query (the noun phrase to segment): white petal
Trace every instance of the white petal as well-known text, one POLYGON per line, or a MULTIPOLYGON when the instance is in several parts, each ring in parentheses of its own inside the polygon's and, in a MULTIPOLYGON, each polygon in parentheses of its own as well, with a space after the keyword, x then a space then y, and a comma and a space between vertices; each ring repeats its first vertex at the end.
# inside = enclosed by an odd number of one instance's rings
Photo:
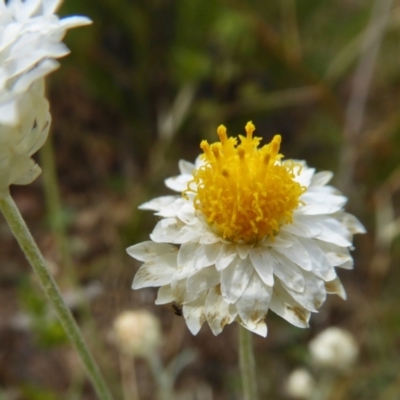
POLYGON ((42 0, 43 11, 44 15, 50 15, 56 12, 60 5, 62 0, 44 0, 43 2, 42 0))
POLYGON ((354 266, 354 262, 353 259, 350 260, 342 264, 337 266, 338 267, 343 269, 352 270, 354 266))
POLYGON ((205 244, 201 245, 198 255, 197 264, 198 266, 205 267, 210 265, 215 264, 216 261, 219 255, 221 247, 221 243, 214 243, 212 244, 205 244))
POLYGON ((310 186, 308 189, 309 192, 314 194, 315 195, 319 195, 317 194, 324 195, 328 195, 343 196, 343 194, 336 188, 330 185, 326 185, 328 186, 310 186))
POLYGON ((316 172, 312 178, 310 186, 323 186, 327 184, 333 177, 333 173, 329 171, 322 171, 317 173, 316 172))
POLYGON ((293 243, 291 247, 285 248, 275 248, 274 250, 292 261, 306 271, 310 271, 312 268, 312 264, 308 253, 305 247, 294 237, 292 237, 293 243))
POLYGON ((328 294, 336 294, 344 300, 348 299, 347 298, 346 292, 339 278, 337 278, 329 282, 325 282, 325 287, 328 294))
POLYGON ((220 244, 214 244, 206 245, 190 242, 181 245, 178 255, 178 265, 182 268, 188 268, 192 271, 207 267, 214 264, 216 260, 220 250, 220 244))
POLYGON ((191 225, 195 224, 198 220, 195 209, 194 210, 193 204, 192 202, 185 200, 181 206, 176 215, 180 220, 186 224, 191 225))
POLYGON ((300 200, 304 202, 306 205, 298 207, 298 211, 306 215, 332 214, 341 210, 347 201, 347 198, 344 196, 325 194, 318 193, 314 193, 310 190, 300 196, 300 200))
POLYGON ((209 266, 211 267, 203 268, 191 275, 187 280, 187 291, 190 292, 198 293, 205 290, 209 289, 220 284, 220 273, 216 270, 214 266, 209 266))
POLYGON ((288 236, 287 238, 283 235, 279 234, 278 236, 272 237, 267 237, 262 243, 263 246, 267 246, 275 248, 276 247, 280 247, 287 248, 291 246, 292 242, 291 237, 288 236))
POLYGON ((269 306, 270 310, 271 310, 286 320, 290 323, 298 327, 302 328, 306 328, 309 326, 308 323, 311 313, 305 309, 290 296, 286 291, 279 283, 277 280, 274 289, 273 294, 269 306))
POLYGON ((151 260, 158 256, 169 253, 177 253, 179 249, 175 246, 170 244, 164 243, 157 243, 150 241, 146 241, 129 247, 126 250, 129 255, 134 258, 140 261, 146 262, 151 260))
POLYGON ((240 318, 238 322, 245 328, 263 337, 266 337, 267 335, 268 329, 267 331, 267 326, 264 320, 259 321, 257 324, 247 325, 242 321, 241 322, 240 318))
POLYGON ((165 181, 165 185, 170 189, 178 192, 182 192, 188 189, 188 183, 193 179, 193 175, 184 174, 183 175, 179 175, 174 177, 167 178, 165 181))
POLYGON ((71 17, 60 19, 60 24, 62 25, 63 29, 68 29, 72 27, 78 27, 88 25, 92 23, 92 22, 89 18, 82 16, 71 16, 71 17))
POLYGON ((236 305, 240 318, 247 327, 253 326, 255 329, 259 322, 263 320, 268 312, 269 304, 272 294, 272 288, 264 284, 256 273, 254 272, 247 287, 240 298, 236 303, 236 305))
POLYGON ((176 197, 174 201, 171 203, 160 209, 155 215, 157 215, 166 218, 176 217, 179 212, 184 206, 187 202, 188 201, 181 197, 176 197))
POLYGON ((283 283, 282 284, 285 289, 290 295, 293 299, 306 309, 312 312, 317 312, 326 299, 326 295, 325 282, 321 279, 317 277, 312 273, 304 272, 306 286, 303 293, 301 293, 294 291, 289 288, 283 283))
POLYGON ((172 253, 157 257, 146 263, 142 265, 136 274, 132 286, 133 289, 139 289, 144 287, 161 286, 166 285, 170 283, 173 276, 177 271, 176 258, 176 254, 170 254, 172 253))
POLYGON ((366 233, 366 230, 362 223, 353 215, 345 212, 339 212, 341 213, 337 213, 337 216, 340 220, 352 234, 362 234, 366 233))
POLYGON ((321 232, 316 238, 323 241, 336 244, 336 245, 344 247, 348 247, 352 245, 351 241, 348 240, 349 234, 348 230, 338 221, 332 218, 320 218, 317 224, 321 228, 321 232))
POLYGON ((184 175, 188 175, 192 176, 192 173, 196 168, 195 164, 192 163, 185 160, 180 160, 178 164, 180 173, 184 175))
POLYGON ((175 202, 179 197, 177 196, 163 196, 151 200, 139 206, 138 208, 144 210, 148 210, 159 211, 164 208, 175 202))
POLYGON ((14 168, 13 174, 14 178, 10 181, 14 184, 19 185, 25 185, 30 183, 38 177, 42 171, 41 168, 30 159, 24 160, 25 161, 20 160, 19 166, 21 169, 21 173, 17 172, 14 168))
POLYGON ((177 260, 180 269, 189 269, 194 272, 196 270, 194 264, 195 266, 196 257, 197 253, 202 245, 195 242, 189 242, 181 245, 179 249, 177 260))
POLYGON ((244 244, 238 244, 237 243, 236 248, 237 253, 241 259, 245 259, 248 255, 253 246, 252 245, 244 244))
POLYGON ((204 230, 203 234, 202 235, 199 239, 199 243, 204 244, 208 244, 221 243, 221 238, 212 232, 208 230, 204 230))
POLYGON ((281 227, 281 231, 290 233, 298 236, 305 237, 315 237, 321 233, 321 227, 317 226, 316 221, 308 216, 300 214, 297 210, 293 214, 293 222, 289 224, 286 224, 281 227))
MULTIPOLYGON (((183 268, 179 267, 179 271, 174 275, 174 281, 180 281, 184 280, 186 283, 187 278, 196 271, 193 264, 189 264, 191 265, 187 265, 184 267, 183 268)), ((185 285, 185 289, 186 291, 186 287, 185 285)))
POLYGON ((316 275, 321 278, 325 281, 329 281, 336 278, 336 273, 325 252, 321 244, 325 243, 318 240, 304 238, 299 238, 299 240, 303 245, 306 249, 309 255, 312 266, 312 272, 316 275))
MULTIPOLYGON (((45 60, 36 66, 37 67, 26 72, 21 76, 13 87, 14 92, 23 92, 28 91, 33 82, 49 74, 53 71, 59 67, 59 63, 52 59, 47 59, 49 60, 45 60)), ((66 54, 69 52, 67 48, 66 54)))
MULTIPOLYGON (((304 186, 308 187, 310 184, 313 176, 315 172, 315 168, 308 168, 307 166, 303 166, 301 169, 300 175, 297 175, 296 171, 294 180, 304 186)), ((297 168, 295 168, 295 171, 300 170, 297 168)))
POLYGON ((18 105, 16 101, 11 101, 9 102, 1 105, 0 112, 1 110, 0 117, 0 122, 5 125, 16 125, 19 123, 20 111, 18 105))
POLYGON ((200 296, 201 296, 201 293, 188 292, 187 289, 187 281, 186 279, 182 279, 178 280, 176 274, 173 279, 171 281, 171 291, 175 301, 179 304, 181 305, 189 303, 193 301, 200 296))
POLYGON ((206 300, 205 309, 206 318, 209 325, 214 335, 221 333, 225 325, 230 324, 236 317, 237 313, 234 306, 229 304, 225 302, 218 288, 216 287, 209 290, 206 300))
MULTIPOLYGON (((352 257, 348 248, 335 245, 335 244, 324 242, 318 241, 314 242, 324 251, 325 255, 329 262, 332 267, 340 266, 345 263, 352 262, 352 257)), ((335 279, 333 278, 328 280, 335 279)))
POLYGON ((174 218, 165 218, 158 222, 150 236, 151 239, 155 242, 167 242, 171 243, 180 244, 192 241, 198 239, 201 235, 201 231, 199 232, 198 226, 185 225, 185 224, 179 221, 174 218))
POLYGON ((232 244, 222 244, 221 249, 220 247, 220 252, 216 260, 215 266, 218 271, 222 271, 223 270, 230 265, 237 255, 236 248, 236 246, 232 244))
POLYGON ((171 287, 170 285, 166 285, 159 288, 156 301, 155 302, 156 305, 165 304, 173 302, 175 299, 172 293, 171 287))
POLYGON ((230 265, 221 272, 221 289, 222 295, 224 299, 227 303, 235 303, 240 297, 243 293, 248 284, 252 274, 254 270, 251 262, 249 258, 243 260, 238 257, 230 265))
POLYGON ((273 258, 268 254, 269 249, 264 247, 256 247, 251 250, 249 255, 252 263, 259 276, 265 284, 272 287, 274 283, 273 270, 273 266, 275 262, 273 258))
POLYGON ((183 315, 185 319, 187 325, 192 334, 195 335, 198 333, 201 327, 206 320, 205 313, 205 308, 204 308, 206 296, 206 292, 205 292, 195 300, 189 303, 183 305, 183 315))
POLYGON ((275 251, 271 254, 275 260, 275 262, 273 265, 274 274, 289 287, 294 290, 300 292, 304 291, 305 283, 303 273, 299 267, 291 261, 282 255, 275 251))

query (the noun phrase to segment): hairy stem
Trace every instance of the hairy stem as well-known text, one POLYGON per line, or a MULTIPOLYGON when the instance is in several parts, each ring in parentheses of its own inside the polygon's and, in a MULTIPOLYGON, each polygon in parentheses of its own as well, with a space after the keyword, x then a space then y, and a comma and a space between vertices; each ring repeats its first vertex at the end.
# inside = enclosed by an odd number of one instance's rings
POLYGON ((239 348, 240 368, 242 380, 243 394, 243 400, 257 400, 258 398, 256 377, 256 373, 254 357, 252 343, 252 333, 245 328, 239 325, 239 348))
POLYGON ((53 306, 62 325, 71 342, 78 353, 92 383, 100 400, 112 400, 112 397, 96 363, 86 345, 79 329, 71 313, 67 307, 64 301, 56 283, 49 271, 47 267, 44 259, 9 192, 3 191, 0 194, 0 210, 3 214, 11 230, 32 267, 48 300, 53 306))

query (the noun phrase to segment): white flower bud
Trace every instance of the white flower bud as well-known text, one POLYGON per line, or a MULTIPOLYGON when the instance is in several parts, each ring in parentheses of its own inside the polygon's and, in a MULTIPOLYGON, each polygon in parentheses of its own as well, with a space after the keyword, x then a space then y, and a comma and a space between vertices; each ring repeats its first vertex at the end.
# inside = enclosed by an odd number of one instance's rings
POLYGON ((314 380, 312 376, 308 370, 304 368, 298 368, 291 373, 288 378, 286 382, 286 391, 289 396, 296 399, 306 399, 310 398, 314 390, 315 384, 314 380))
POLYGON ((144 310, 138 310, 136 311, 124 311, 115 319, 113 324, 114 336, 118 346, 123 353, 132 356, 147 356, 155 352, 161 343, 161 329, 159 321, 154 315, 144 310))
POLYGON ((358 346, 352 334, 338 327, 331 327, 322 332, 310 342, 309 347, 312 359, 315 365, 318 366, 343 371, 349 369, 355 362, 358 356, 359 350, 358 346))

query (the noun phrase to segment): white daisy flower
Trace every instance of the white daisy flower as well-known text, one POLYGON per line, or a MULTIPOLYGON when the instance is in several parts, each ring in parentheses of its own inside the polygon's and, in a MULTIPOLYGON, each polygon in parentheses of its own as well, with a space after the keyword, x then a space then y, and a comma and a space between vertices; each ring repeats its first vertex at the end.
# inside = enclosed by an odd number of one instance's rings
POLYGON ((40 169, 30 157, 43 145, 47 137, 50 124, 49 106, 44 91, 44 76, 54 70, 59 64, 54 60, 67 54, 69 50, 61 41, 69 28, 85 25, 91 22, 87 17, 74 16, 60 19, 54 13, 61 3, 61 0, 0 0, 0 191, 6 190, 10 184, 27 184, 34 180, 40 173, 40 169))
POLYGON ((151 240, 128 247, 127 253, 143 263, 134 279, 132 288, 160 287, 156 304, 175 302, 182 306, 183 315, 191 332, 196 335, 206 320, 215 336, 228 324, 237 321, 247 329, 263 336, 267 334, 265 319, 269 309, 297 327, 307 328, 311 313, 316 312, 325 300, 326 294, 335 293, 345 299, 345 291, 335 271, 335 267, 352 269, 353 262, 350 252, 353 234, 365 232, 364 226, 354 217, 342 210, 347 199, 328 183, 332 176, 330 172, 316 172, 302 161, 284 160, 279 152, 281 137, 277 134, 270 143, 259 148, 261 138, 253 137, 254 126, 250 121, 246 126, 246 136, 239 136, 240 144, 236 138, 228 138, 224 125, 218 128, 219 142, 210 145, 205 140, 200 144, 204 154, 193 164, 183 161, 179 162, 180 176, 165 180, 170 189, 183 193, 183 196, 164 196, 145 203, 140 208, 154 211, 160 219, 150 236, 151 240))

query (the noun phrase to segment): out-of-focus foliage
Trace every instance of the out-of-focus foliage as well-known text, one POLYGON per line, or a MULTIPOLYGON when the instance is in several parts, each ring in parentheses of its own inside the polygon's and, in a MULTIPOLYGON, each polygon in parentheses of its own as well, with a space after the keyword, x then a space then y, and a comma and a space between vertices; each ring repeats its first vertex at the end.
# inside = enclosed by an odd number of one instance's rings
MULTIPOLYGON (((91 4, 71 0, 65 4, 63 11, 72 12, 80 11, 94 19, 94 26, 84 32, 72 32, 69 41, 75 56, 65 61, 83 72, 82 83, 94 98, 112 108, 121 116, 116 134, 122 136, 125 147, 141 166, 150 163, 154 139, 167 139, 173 135, 180 137, 180 150, 174 145, 174 157, 179 157, 185 148, 192 148, 190 155, 194 155, 197 150, 191 146, 202 137, 213 138, 215 126, 223 121, 232 129, 241 130, 246 119, 254 119, 259 127, 259 135, 268 136, 277 131, 288 135, 295 149, 289 155, 303 157, 323 168, 332 168, 337 161, 351 77, 362 49, 362 41, 371 13, 371 1, 336 1, 326 2, 285 0, 280 2, 200 1, 119 1, 99 0, 94 8, 91 4), (180 100, 187 113, 182 117, 173 105, 180 100), (326 151, 331 157, 324 157, 326 151)), ((398 78, 396 59, 399 23, 398 10, 391 15, 376 70, 371 101, 379 98, 389 86, 380 81, 390 79, 390 85, 398 78)), ((382 112, 372 106, 367 115, 372 128, 382 124, 382 112)), ((394 112, 394 104, 387 104, 385 112, 394 112)))
POLYGON ((68 340, 62 327, 52 310, 49 310, 48 306, 42 294, 37 289, 36 285, 32 285, 30 281, 23 279, 19 286, 19 298, 22 310, 26 312, 26 321, 34 334, 38 345, 45 347, 58 346, 56 345, 66 344, 68 340))

